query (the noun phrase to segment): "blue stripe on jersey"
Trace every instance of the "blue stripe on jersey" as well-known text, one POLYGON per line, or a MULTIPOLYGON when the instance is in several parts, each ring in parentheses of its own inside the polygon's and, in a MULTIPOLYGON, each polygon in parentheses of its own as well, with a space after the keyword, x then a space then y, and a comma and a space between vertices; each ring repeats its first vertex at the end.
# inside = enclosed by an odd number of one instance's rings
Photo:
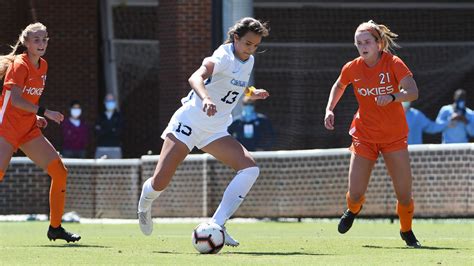
POLYGON ((204 85, 207 85, 211 83, 212 77, 213 76, 209 77, 205 82, 204 85))
POLYGON ((181 102, 183 105, 191 100, 192 100, 194 94, 194 90, 190 90, 192 91, 190 92, 188 97, 182 99, 181 102))

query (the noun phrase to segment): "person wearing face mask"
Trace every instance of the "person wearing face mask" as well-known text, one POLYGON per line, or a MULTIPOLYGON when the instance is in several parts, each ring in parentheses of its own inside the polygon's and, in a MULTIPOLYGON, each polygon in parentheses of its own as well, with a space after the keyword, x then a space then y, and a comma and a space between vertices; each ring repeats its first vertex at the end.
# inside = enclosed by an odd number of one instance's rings
POLYGON ((97 146, 95 156, 95 158, 101 158, 118 159, 122 158, 121 139, 122 124, 122 119, 120 114, 117 110, 117 106, 116 101, 114 95, 110 93, 106 95, 104 102, 105 110, 99 117, 96 123, 95 129, 97 140, 97 146))
POLYGON ((62 156, 65 158, 86 158, 86 147, 88 143, 89 131, 87 124, 80 118, 82 113, 80 102, 76 100, 73 100, 70 105, 70 115, 68 119, 65 119, 63 123, 61 124, 63 140, 63 145, 62 156))
POLYGON ((469 138, 474 137, 474 111, 466 107, 466 98, 467 94, 465 90, 461 89, 457 89, 454 94, 454 102, 451 104, 443 106, 440 110, 437 117, 436 121, 439 123, 448 123, 448 126, 443 130, 442 135, 442 143, 465 143, 469 142, 469 138))
POLYGON ((433 121, 426 117, 424 113, 417 109, 410 107, 410 102, 401 102, 404 110, 409 130, 407 142, 409 145, 414 144, 423 144, 423 133, 433 134, 442 132, 446 127, 448 123, 447 121, 443 122, 437 122, 433 121))
POLYGON ((249 97, 244 97, 242 111, 241 115, 236 117, 232 124, 228 127, 228 132, 242 144, 248 151, 257 151, 270 150, 272 147, 274 139, 274 131, 270 120, 264 115, 255 111, 255 101, 250 99, 249 97))

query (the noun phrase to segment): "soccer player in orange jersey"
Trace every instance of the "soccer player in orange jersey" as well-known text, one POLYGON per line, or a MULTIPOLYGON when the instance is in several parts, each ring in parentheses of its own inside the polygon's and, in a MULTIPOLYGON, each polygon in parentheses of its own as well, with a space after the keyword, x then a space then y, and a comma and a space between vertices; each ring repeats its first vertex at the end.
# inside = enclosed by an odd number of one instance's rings
POLYGON ((332 87, 327 104, 324 123, 327 130, 334 130, 334 109, 348 85, 352 84, 359 106, 351 125, 349 133, 352 137, 351 156, 349 174, 349 190, 346 195, 348 209, 344 213, 338 225, 338 230, 342 235, 349 230, 357 214, 361 211, 365 198, 365 194, 373 167, 380 153, 382 154, 389 174, 392 179, 397 198, 396 210, 401 224, 400 235, 407 245, 413 247, 421 247, 412 230, 412 221, 414 209, 414 203, 412 197, 412 179, 407 142, 408 129, 404 112, 401 102, 412 101, 418 99, 418 89, 411 72, 400 58, 390 53, 391 48, 399 46, 393 41, 398 35, 390 31, 386 26, 370 21, 359 25, 355 33, 355 44, 360 56, 344 65, 338 78, 332 87))
POLYGON ((47 126, 47 118, 59 124, 64 118, 61 113, 47 109, 38 105, 40 97, 44 91, 47 69, 47 63, 42 57, 45 53, 48 43, 48 36, 46 27, 40 23, 35 23, 27 26, 21 33, 18 40, 11 53, 0 57, 0 78, 4 77, 4 83, 0 101, 0 180, 1 182, 13 154, 19 148, 37 165, 43 169, 51 176, 50 201, 50 225, 46 236, 51 240, 63 239, 69 242, 78 241, 81 237, 66 231, 61 224, 65 201, 67 171, 57 152, 50 142, 43 136, 40 129, 47 126), (16 52, 20 44, 26 48, 25 52, 17 55, 16 52))

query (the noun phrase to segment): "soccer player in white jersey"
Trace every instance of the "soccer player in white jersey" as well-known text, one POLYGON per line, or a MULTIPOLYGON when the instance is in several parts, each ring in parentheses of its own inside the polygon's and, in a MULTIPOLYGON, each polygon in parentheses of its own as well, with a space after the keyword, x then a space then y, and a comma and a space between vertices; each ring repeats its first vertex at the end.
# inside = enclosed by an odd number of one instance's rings
POLYGON ((266 90, 249 87, 248 83, 254 63, 254 55, 263 37, 268 36, 269 29, 267 24, 250 17, 241 19, 229 29, 228 38, 225 43, 215 50, 212 56, 204 59, 202 65, 188 78, 192 89, 188 96, 182 99, 182 105, 173 115, 167 127, 161 136, 164 140, 158 163, 153 176, 144 183, 138 206, 138 217, 141 230, 146 235, 151 235, 153 228, 153 223, 151 217, 151 204, 167 187, 179 165, 194 147, 198 148, 212 155, 217 159, 237 171, 236 175, 226 188, 221 202, 211 220, 224 228, 226 245, 237 246, 239 242, 230 237, 224 226, 226 221, 230 218, 240 205, 258 177, 260 171, 254 160, 246 149, 227 132, 227 128, 232 122, 232 110, 236 105, 240 97, 245 94, 253 99, 265 99, 270 95, 266 90))

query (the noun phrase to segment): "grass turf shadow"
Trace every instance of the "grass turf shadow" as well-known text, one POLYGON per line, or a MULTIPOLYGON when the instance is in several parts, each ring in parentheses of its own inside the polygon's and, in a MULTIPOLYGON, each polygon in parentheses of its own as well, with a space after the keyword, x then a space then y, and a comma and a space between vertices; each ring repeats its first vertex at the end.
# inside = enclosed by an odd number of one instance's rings
POLYGON ((78 244, 80 243, 73 244, 69 244, 63 243, 65 244, 53 245, 55 244, 45 245, 27 246, 28 247, 36 247, 53 248, 111 248, 110 246, 94 245, 78 244))
POLYGON ((363 245, 362 247, 366 248, 379 249, 413 249, 417 250, 418 249, 437 250, 460 250, 460 248, 458 248, 452 247, 454 248, 448 247, 440 247, 426 246, 422 246, 419 248, 414 248, 405 246, 401 247, 389 247, 370 245, 363 245))

